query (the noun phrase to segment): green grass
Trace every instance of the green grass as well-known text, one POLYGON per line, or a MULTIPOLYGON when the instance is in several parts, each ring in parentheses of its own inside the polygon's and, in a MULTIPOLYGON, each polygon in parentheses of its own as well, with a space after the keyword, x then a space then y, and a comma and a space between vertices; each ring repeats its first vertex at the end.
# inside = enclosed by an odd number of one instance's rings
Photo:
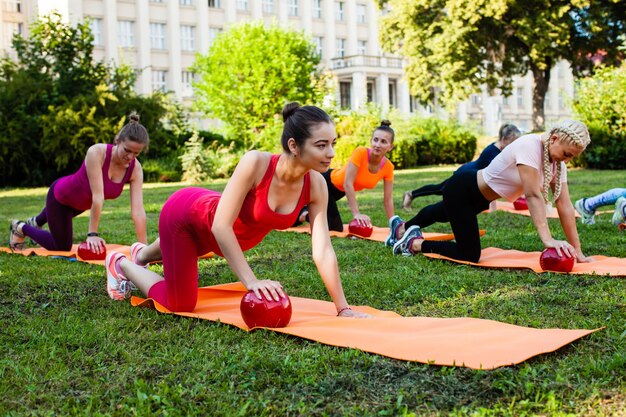
MULTIPOLYGON (((105 275, 102 267, 53 259, 0 254, 0 415, 104 415, 327 416, 452 415, 456 416, 595 415, 624 415, 626 401, 626 279, 537 273, 526 271, 486 270, 418 257, 393 257, 380 243, 333 238, 348 302, 394 311, 407 316, 454 317, 469 316, 540 328, 606 328, 554 352, 536 357, 516 366, 484 371, 409 363, 349 349, 332 347, 268 331, 245 332, 229 325, 162 314, 109 300, 105 292, 105 275)), ((301 234, 273 232, 246 256, 258 277, 279 279, 291 295, 324 299, 329 298, 311 260, 310 237, 301 234)), ((482 245, 536 251, 542 248, 529 218, 502 212, 480 215, 479 224, 488 231, 482 245)), ((604 214, 594 227, 578 227, 585 253, 625 257, 626 237, 610 224, 610 214, 604 214)), ((134 241, 127 191, 119 200, 106 202, 100 231, 107 242, 129 244, 134 241)), ((0 224, 35 214, 44 204, 46 189, 0 190, 0 224)), ((571 198, 594 194, 623 184, 626 171, 584 171, 569 171, 571 198)), ((395 192, 397 203, 405 190, 446 178, 453 167, 398 171, 395 192)), ((149 238, 156 239, 158 212, 168 196, 183 185, 147 185, 144 196, 149 219, 149 238)), ((200 285, 209 285, 236 280, 223 258, 200 261, 200 285)), ((375 224, 385 226, 381 186, 358 195, 362 211, 371 215, 375 224)), ((86 234, 88 217, 82 216, 74 220, 76 241, 86 234)), ((554 235, 564 237, 557 220, 549 220, 554 235)), ((435 201, 435 197, 414 201, 414 208, 435 201)), ((449 225, 435 225, 429 230, 447 232, 449 225)), ((205 185, 214 189, 223 190, 224 181, 205 185)), ((342 200, 340 204, 347 222, 347 204, 342 200)))

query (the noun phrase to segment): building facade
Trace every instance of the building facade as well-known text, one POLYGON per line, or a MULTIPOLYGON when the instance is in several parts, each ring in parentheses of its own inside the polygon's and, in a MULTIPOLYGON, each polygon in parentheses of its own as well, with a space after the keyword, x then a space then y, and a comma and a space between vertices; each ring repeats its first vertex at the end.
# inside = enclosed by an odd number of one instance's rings
MULTIPOLYGON (((411 96, 404 74, 402 58, 382 52, 378 39, 378 19, 380 12, 372 0, 7 0, 2 2, 0 51, 11 55, 10 40, 13 32, 28 36, 28 25, 37 16, 57 9, 71 24, 88 19, 94 36, 95 59, 107 62, 124 63, 136 68, 138 75, 136 91, 145 95, 156 90, 170 91, 181 101, 192 101, 194 73, 190 70, 197 53, 206 54, 216 36, 231 25, 244 21, 263 21, 267 24, 276 23, 282 27, 303 31, 310 36, 321 57, 321 65, 333 74, 336 102, 343 108, 357 109, 372 101, 384 109, 393 107, 404 113, 433 114, 433 108, 419 106, 411 96)), ((473 121, 488 134, 495 134, 501 122, 513 122, 528 130, 532 113, 532 77, 527 76, 516 79, 512 97, 490 96, 486 93, 473 95, 469 100, 458 105, 457 117, 462 121, 473 121)), ((569 106, 561 107, 573 89, 572 74, 560 76, 562 67, 560 63, 555 70, 558 76, 553 76, 546 108, 546 119, 551 120, 567 115, 569 106)))

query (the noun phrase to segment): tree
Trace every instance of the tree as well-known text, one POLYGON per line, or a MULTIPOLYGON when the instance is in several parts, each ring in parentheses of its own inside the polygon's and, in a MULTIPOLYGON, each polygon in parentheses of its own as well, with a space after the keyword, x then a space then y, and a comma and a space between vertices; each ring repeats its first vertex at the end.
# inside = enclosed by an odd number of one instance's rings
POLYGON ((573 104, 573 108, 578 118, 588 126, 591 137, 591 144, 580 157, 586 166, 593 168, 608 169, 623 169, 626 164, 626 113, 626 63, 617 68, 603 68, 595 72, 594 76, 582 79, 579 83, 576 98, 573 104))
MULTIPOLYGON (((48 184, 53 180, 78 168, 84 158, 87 148, 95 143, 111 142, 132 110, 139 112, 142 123, 150 133, 152 145, 160 151, 179 146, 183 143, 172 143, 172 133, 163 128, 169 105, 164 95, 159 93, 146 97, 137 96, 132 89, 135 79, 134 71, 128 67, 107 67, 101 62, 93 62, 93 38, 88 23, 80 23, 75 26, 66 25, 59 14, 51 14, 34 21, 29 39, 16 35, 12 42, 17 54, 16 63, 4 57, 0 62, 0 186, 13 185, 35 185, 48 184)), ((168 126, 179 124, 175 121, 168 126)))
POLYGON ((441 92, 441 99, 448 103, 465 99, 481 85, 485 85, 491 90, 498 88, 505 94, 510 93, 513 76, 531 72, 534 80, 533 103, 533 128, 539 130, 544 128, 544 100, 550 81, 550 70, 560 60, 570 61, 575 75, 581 75, 593 70, 594 64, 592 57, 601 54, 604 64, 611 65, 618 63, 624 55, 619 50, 626 24, 626 4, 621 0, 379 0, 380 6, 388 4, 390 12, 381 18, 381 43, 386 50, 399 53, 408 58, 407 73, 412 93, 425 102, 433 99, 434 91, 441 92))
POLYGON ((212 45, 207 55, 198 57, 194 68, 200 79, 195 84, 197 91, 197 107, 210 116, 221 120, 226 124, 231 137, 240 139, 242 146, 249 149, 258 145, 258 136, 263 129, 274 124, 274 117, 288 101, 298 101, 304 104, 319 104, 326 93, 324 86, 324 78, 318 70, 320 59, 310 39, 302 33, 282 29, 276 26, 264 27, 263 23, 245 23, 233 26, 226 32, 220 34, 212 45))

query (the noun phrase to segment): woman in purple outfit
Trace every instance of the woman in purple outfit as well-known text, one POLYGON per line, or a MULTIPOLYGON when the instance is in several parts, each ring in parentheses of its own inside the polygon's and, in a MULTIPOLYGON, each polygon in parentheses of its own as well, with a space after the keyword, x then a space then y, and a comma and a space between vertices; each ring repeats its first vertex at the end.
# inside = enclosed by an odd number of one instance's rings
POLYGON ((135 158, 148 146, 149 137, 145 127, 140 124, 138 115, 133 112, 129 117, 130 121, 120 130, 113 144, 94 144, 88 150, 84 161, 79 170, 73 174, 58 179, 50 186, 47 196, 46 205, 40 213, 26 221, 12 220, 10 227, 10 248, 15 251, 23 250, 26 235, 47 250, 67 251, 71 249, 73 241, 73 228, 72 219, 86 210, 90 210, 89 226, 86 241, 91 251, 101 254, 105 249, 105 241, 99 236, 98 231, 104 200, 118 198, 126 182, 130 184, 131 213, 135 226, 137 238, 140 242, 147 243, 146 215, 143 204, 142 186, 143 182, 143 173, 141 165, 135 158), (47 223, 49 232, 40 228, 47 223))

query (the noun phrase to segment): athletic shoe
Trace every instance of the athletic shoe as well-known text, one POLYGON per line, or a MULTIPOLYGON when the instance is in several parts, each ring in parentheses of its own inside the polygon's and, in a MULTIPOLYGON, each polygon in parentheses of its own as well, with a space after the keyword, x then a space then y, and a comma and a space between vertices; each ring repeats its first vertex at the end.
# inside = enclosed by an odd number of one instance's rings
POLYGON ((423 236, 420 227, 416 225, 409 227, 405 232, 401 239, 396 242, 393 248, 393 254, 401 254, 404 256, 412 256, 415 254, 412 249, 412 244, 415 239, 423 239, 423 236))
POLYGON ((411 191, 406 191, 408 192, 405 192, 403 197, 402 208, 407 211, 408 211, 411 209, 412 199, 412 195, 411 191))
POLYGON ((392 247, 397 242, 398 238, 398 229, 404 222, 399 216, 395 215, 389 219, 388 223, 390 232, 385 242, 385 246, 392 247))
POLYGON ((23 251, 25 246, 25 236, 23 232, 18 231, 19 224, 24 224, 24 222, 19 220, 12 220, 10 224, 10 229, 9 246, 12 252, 23 251))
POLYGON ((148 264, 146 262, 145 264, 138 261, 138 255, 140 251, 147 247, 147 245, 143 243, 139 242, 135 242, 135 243, 131 245, 130 252, 130 259, 133 263, 142 267, 147 268, 148 264))
POLYGON ((584 198, 578 200, 574 203, 574 207, 577 212, 581 215, 581 220, 583 224, 588 225, 595 225, 595 211, 589 211, 584 208, 584 198))
POLYGON ((626 197, 619 197, 615 203, 615 210, 613 214, 612 221, 613 225, 618 225, 626 221, 626 197))
POLYGON ((32 217, 28 219, 25 223, 30 226, 37 228, 40 228, 36 221, 36 216, 32 216, 32 217))
POLYGON ((106 256, 105 265, 107 273, 107 291, 111 299, 116 300, 123 300, 130 296, 131 286, 131 282, 119 272, 117 271, 116 266, 118 259, 125 257, 122 253, 116 252, 111 252, 106 256))

